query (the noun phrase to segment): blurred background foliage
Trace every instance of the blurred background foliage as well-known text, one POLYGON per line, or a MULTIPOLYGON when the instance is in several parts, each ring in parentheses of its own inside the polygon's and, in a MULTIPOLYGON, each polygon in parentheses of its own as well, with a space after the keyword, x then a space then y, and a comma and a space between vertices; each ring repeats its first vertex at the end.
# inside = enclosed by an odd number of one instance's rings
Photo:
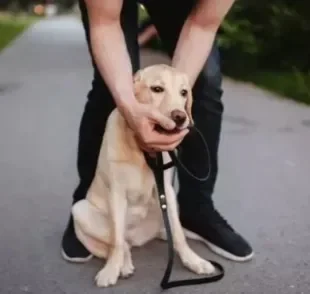
MULTIPOLYGON (((302 102, 310 104, 310 1, 290 1, 286 0, 260 1, 251 1, 239 0, 235 4, 223 23, 219 31, 218 41, 220 48, 222 60, 222 67, 224 74, 236 79, 250 82, 279 94, 296 100, 302 102)), ((159 39, 153 41, 148 45, 156 49, 161 49, 161 44, 159 39)), ((145 11, 140 10, 141 21, 148 17, 145 11)))
MULTIPOLYGON (((252 1, 238 0, 235 4, 223 23, 219 31, 218 40, 221 52, 223 73, 232 78, 250 82, 286 97, 305 103, 310 104, 310 1, 301 0, 297 1, 286 0, 260 1, 252 1)), ((42 17, 47 16, 48 6, 57 6, 57 14, 67 13, 77 9, 77 0, 0 0, 0 50, 17 34, 34 21, 33 15, 42 17)), ((158 38, 150 41, 147 46, 157 50, 161 50, 161 43, 158 38)), ((147 12, 140 5, 140 23, 148 17, 147 12)))

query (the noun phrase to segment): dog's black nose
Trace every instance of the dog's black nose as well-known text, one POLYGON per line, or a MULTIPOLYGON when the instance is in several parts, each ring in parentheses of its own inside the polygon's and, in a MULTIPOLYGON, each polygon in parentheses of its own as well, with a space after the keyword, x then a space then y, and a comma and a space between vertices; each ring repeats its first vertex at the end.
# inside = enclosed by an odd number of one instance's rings
POLYGON ((174 122, 175 122, 178 127, 182 126, 186 120, 187 115, 186 114, 184 111, 177 110, 173 110, 171 113, 171 117, 174 122))

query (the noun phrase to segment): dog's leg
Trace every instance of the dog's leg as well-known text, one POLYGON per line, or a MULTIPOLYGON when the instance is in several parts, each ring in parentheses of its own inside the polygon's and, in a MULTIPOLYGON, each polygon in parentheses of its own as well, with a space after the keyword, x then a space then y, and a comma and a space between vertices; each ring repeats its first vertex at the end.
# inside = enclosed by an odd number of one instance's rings
MULTIPOLYGON (((164 180, 166 196, 168 210, 169 220, 171 224, 172 230, 173 239, 175 248, 179 255, 183 264, 192 271, 198 274, 209 274, 214 273, 215 269, 213 265, 196 254, 189 246, 185 237, 184 232, 179 219, 177 202, 176 195, 174 189, 172 185, 173 169, 169 169, 164 172, 164 180)), ((167 153, 164 157, 167 163, 167 153)))
POLYGON ((75 229, 77 237, 88 250, 90 252, 96 257, 106 259, 108 255, 109 250, 109 246, 103 242, 101 240, 97 239, 86 232, 81 225, 77 222, 75 224, 75 229))
POLYGON ((97 257, 102 258, 107 258, 108 254, 108 249, 110 241, 110 232, 109 223, 107 219, 101 212, 98 208, 94 206, 86 199, 84 199, 74 204, 72 208, 72 215, 73 215, 75 231, 78 238, 82 243, 91 253, 97 257))
POLYGON ((134 268, 133 264, 132 259, 130 248, 127 242, 126 241, 124 247, 125 245, 124 251, 125 249, 124 256, 124 261, 121 270, 120 274, 122 278, 127 278, 133 274, 134 272, 134 268))
POLYGON ((99 287, 107 287, 116 284, 121 272, 124 262, 126 248, 125 239, 125 221, 127 206, 127 201, 125 193, 117 181, 112 181, 111 192, 109 196, 110 213, 111 227, 111 246, 109 255, 105 267, 100 271, 98 273, 96 277, 96 282, 99 287))
POLYGON ((183 229, 180 223, 177 207, 176 195, 171 184, 170 186, 166 184, 166 193, 168 208, 169 218, 172 228, 172 232, 174 244, 175 248, 179 255, 183 264, 188 268, 194 272, 198 274, 212 274, 215 270, 214 266, 209 262, 205 260, 196 254, 189 246, 185 237, 183 229))
MULTIPOLYGON (((160 218, 161 216, 158 207, 153 207, 148 213, 147 217, 138 226, 128 231, 127 238, 129 244, 134 247, 139 247, 156 238, 161 227, 162 223, 160 218)), ((154 204, 157 205, 157 203, 154 204)))

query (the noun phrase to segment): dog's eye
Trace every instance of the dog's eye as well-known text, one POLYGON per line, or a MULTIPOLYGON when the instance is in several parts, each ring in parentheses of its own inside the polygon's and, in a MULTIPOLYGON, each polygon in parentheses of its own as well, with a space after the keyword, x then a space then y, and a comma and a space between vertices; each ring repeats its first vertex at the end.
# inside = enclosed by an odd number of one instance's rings
POLYGON ((164 88, 160 86, 151 86, 151 90, 156 93, 160 93, 164 92, 164 88))
POLYGON ((186 97, 188 93, 189 92, 185 89, 182 89, 181 92, 181 96, 186 97))

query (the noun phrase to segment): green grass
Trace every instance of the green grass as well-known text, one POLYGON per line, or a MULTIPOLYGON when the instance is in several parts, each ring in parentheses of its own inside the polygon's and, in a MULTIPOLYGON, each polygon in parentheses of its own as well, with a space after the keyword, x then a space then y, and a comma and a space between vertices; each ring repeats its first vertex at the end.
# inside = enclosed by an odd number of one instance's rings
POLYGON ((0 13, 0 51, 9 44, 20 34, 39 18, 38 17, 23 15, 14 15, 7 13, 0 13))
POLYGON ((239 76, 237 77, 231 74, 229 76, 238 80, 250 82, 260 87, 269 91, 277 94, 284 97, 292 99, 296 101, 310 105, 310 74, 301 73, 297 71, 287 72, 261 72, 249 73, 246 75, 239 76))

